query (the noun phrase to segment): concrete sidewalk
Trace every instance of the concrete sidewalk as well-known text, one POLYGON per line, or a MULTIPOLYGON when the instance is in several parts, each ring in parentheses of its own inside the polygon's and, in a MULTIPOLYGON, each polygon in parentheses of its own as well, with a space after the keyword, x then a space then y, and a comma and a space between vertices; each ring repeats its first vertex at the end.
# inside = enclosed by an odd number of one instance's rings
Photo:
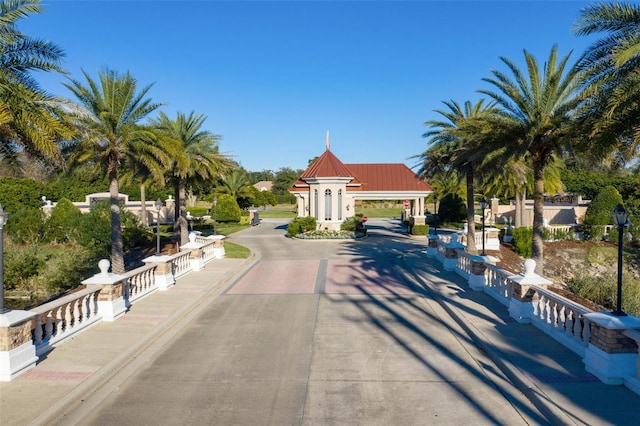
POLYGON ((203 270, 190 273, 178 279, 175 286, 166 291, 156 291, 132 306, 127 314, 112 322, 102 322, 53 350, 43 357, 35 367, 11 382, 0 382, 0 425, 44 425, 60 419, 64 412, 82 403, 85 396, 98 391, 103 384, 117 375, 128 375, 134 372, 141 356, 151 349, 157 350, 167 343, 214 298, 222 292, 249 267, 255 262, 257 258, 253 256, 247 259, 217 259, 207 263, 203 270))
POLYGON ((426 257, 424 251, 405 254, 404 260, 408 268, 430 293, 434 294, 443 307, 502 371, 534 404, 552 424, 583 425, 637 425, 640 417, 640 396, 622 385, 606 385, 586 371, 581 358, 532 325, 518 323, 509 316, 507 308, 485 293, 471 290, 464 279, 452 271, 444 271, 440 262, 426 257))

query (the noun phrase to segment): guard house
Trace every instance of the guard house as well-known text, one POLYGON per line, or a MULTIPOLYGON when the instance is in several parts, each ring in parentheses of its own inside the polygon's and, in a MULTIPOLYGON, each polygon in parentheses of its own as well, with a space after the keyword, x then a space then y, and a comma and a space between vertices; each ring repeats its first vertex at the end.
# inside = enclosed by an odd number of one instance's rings
POLYGON ((413 224, 425 224, 425 208, 424 199, 433 192, 433 188, 402 163, 390 164, 343 164, 330 150, 329 139, 327 135, 326 151, 306 169, 289 190, 297 199, 297 216, 314 216, 320 229, 338 230, 345 219, 355 215, 354 206, 355 200, 396 200, 409 201, 405 205, 405 211, 413 224))

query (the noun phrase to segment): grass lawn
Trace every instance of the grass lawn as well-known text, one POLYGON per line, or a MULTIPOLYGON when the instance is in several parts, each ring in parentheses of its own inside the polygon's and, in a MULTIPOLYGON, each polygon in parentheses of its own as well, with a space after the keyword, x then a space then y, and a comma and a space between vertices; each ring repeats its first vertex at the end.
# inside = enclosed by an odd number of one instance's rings
POLYGON ((370 218, 400 218, 402 213, 403 208, 377 208, 359 207, 356 209, 356 213, 361 213, 370 218))
POLYGON ((244 259, 249 257, 251 253, 249 249, 241 245, 226 241, 224 242, 225 256, 228 258, 244 259))
POLYGON ((258 214, 260 218, 292 218, 292 219, 296 217, 296 206, 289 204, 280 204, 275 206, 270 206, 265 210, 258 210, 258 214))

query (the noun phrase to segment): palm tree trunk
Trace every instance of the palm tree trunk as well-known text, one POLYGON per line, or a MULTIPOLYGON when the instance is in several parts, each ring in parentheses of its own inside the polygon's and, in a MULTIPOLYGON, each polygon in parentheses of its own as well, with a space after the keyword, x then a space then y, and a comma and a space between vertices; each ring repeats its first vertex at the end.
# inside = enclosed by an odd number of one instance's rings
POLYGON ((469 165, 467 170, 466 177, 467 207, 467 240, 466 251, 472 254, 477 254, 477 248, 475 242, 475 214, 474 191, 474 170, 473 165, 469 165))
POLYGON ((178 192, 177 209, 178 215, 176 221, 179 230, 180 244, 181 246, 188 243, 188 228, 186 202, 186 190, 184 181, 181 178, 178 182, 178 192))
POLYGON ((525 213, 526 195, 526 191, 518 190, 515 195, 515 211, 514 226, 517 228, 525 226, 525 213))
POLYGON ((112 273, 121 274, 125 272, 123 240, 121 222, 119 200, 119 191, 116 167, 110 167, 109 176, 110 209, 111 227, 111 255, 112 273))
POLYGON ((148 220, 146 210, 146 202, 145 185, 141 183, 140 188, 140 192, 141 208, 140 212, 141 216, 141 221, 140 222, 143 227, 147 227, 148 225, 148 220))
POLYGON ((536 273, 542 275, 544 266, 543 251, 544 247, 543 238, 544 221, 543 223, 544 203, 544 162, 534 155, 533 161, 534 189, 533 227, 532 250, 532 258, 536 263, 536 273))

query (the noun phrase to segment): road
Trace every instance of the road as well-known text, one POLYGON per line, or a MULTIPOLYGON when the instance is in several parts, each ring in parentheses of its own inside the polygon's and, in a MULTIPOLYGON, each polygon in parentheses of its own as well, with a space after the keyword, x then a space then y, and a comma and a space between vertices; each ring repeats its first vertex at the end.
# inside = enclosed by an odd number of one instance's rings
POLYGON ((87 398, 102 398, 89 412, 76 411, 65 424, 120 425, 444 425, 542 424, 545 420, 446 314, 426 290, 411 279, 402 266, 402 255, 425 250, 425 240, 406 237, 396 221, 370 221, 368 238, 353 242, 291 240, 285 237, 286 221, 265 220, 258 226, 233 236, 229 240, 253 249, 258 259, 252 268, 204 307, 170 344, 138 361, 136 372, 87 398))

